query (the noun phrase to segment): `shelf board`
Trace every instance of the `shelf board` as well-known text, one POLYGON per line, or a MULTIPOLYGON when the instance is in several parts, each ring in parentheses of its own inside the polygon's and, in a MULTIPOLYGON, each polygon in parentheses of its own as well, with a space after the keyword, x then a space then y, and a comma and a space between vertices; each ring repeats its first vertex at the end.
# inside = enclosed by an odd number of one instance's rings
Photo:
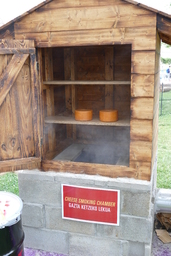
POLYGON ((78 81, 63 80, 59 81, 44 81, 43 84, 46 85, 129 85, 132 83, 129 81, 78 81))
POLYGON ((129 119, 125 120, 126 119, 115 121, 117 122, 101 122, 98 118, 94 118, 90 121, 76 121, 74 117, 68 116, 61 116, 57 115, 59 116, 54 116, 46 117, 45 119, 45 123, 50 124, 68 124, 85 125, 89 125, 106 126, 125 126, 129 127, 130 126, 130 122, 129 119))

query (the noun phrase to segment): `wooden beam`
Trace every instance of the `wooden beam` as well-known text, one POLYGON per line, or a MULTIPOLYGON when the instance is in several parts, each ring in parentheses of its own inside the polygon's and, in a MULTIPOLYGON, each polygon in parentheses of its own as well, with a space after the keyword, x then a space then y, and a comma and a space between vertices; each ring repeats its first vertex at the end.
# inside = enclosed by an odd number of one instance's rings
POLYGON ((0 174, 1 172, 16 171, 14 170, 29 169, 40 168, 41 163, 41 159, 39 158, 34 157, 30 157, 28 158, 12 159, 13 160, 0 161, 0 174))
POLYGON ((17 77, 25 62, 29 55, 28 54, 24 54, 20 55, 19 54, 15 54, 12 58, 9 64, 6 68, 3 74, 1 75, 0 80, 0 106, 1 106, 3 102, 14 83, 17 77))
POLYGON ((132 44, 132 50, 156 50, 156 26, 154 27, 149 27, 141 28, 143 27, 135 28, 117 28, 101 29, 99 34, 99 29, 81 30, 70 31, 50 32, 44 32, 34 33, 31 31, 27 33, 18 34, 16 30, 15 35, 16 39, 26 38, 29 39, 34 39, 37 47, 60 47, 79 46, 102 45, 125 44, 132 44))
POLYGON ((78 85, 106 85, 104 84, 109 85, 129 85, 132 83, 129 81, 105 81, 107 80, 101 81, 76 81, 64 80, 66 81, 61 80, 59 81, 44 81, 43 84, 48 85, 73 85, 71 84, 78 85))
POLYGON ((42 163, 42 168, 44 171, 48 171, 52 170, 58 172, 68 172, 76 174, 80 174, 97 175, 105 176, 113 178, 124 177, 133 178, 137 179, 137 171, 136 169, 124 166, 119 166, 98 164, 82 163, 68 162, 60 161, 56 161, 44 160, 42 163))
POLYGON ((25 50, 23 49, 27 50, 31 48, 35 48, 35 44, 34 40, 18 40, 4 39, 0 39, 0 49, 10 49, 23 50, 21 49, 25 50))
POLYGON ((158 31, 165 35, 170 37, 171 33, 171 19, 158 14, 157 17, 157 25, 158 31))
POLYGON ((4 48, 0 48, 0 55, 9 54, 34 54, 35 52, 35 48, 26 49, 22 49, 8 48, 9 49, 4 48))

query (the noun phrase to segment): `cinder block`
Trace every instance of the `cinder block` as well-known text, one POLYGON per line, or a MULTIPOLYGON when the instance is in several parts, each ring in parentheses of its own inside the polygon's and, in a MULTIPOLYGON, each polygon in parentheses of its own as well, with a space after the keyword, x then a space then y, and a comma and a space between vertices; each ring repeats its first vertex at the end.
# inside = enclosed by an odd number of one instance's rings
POLYGON ((96 237, 77 235, 71 234, 69 240, 69 255, 72 256, 128 256, 124 253, 123 255, 123 242, 121 241, 105 239, 106 238, 94 238, 96 237))
POLYGON ((19 194, 22 200, 26 203, 30 203, 43 204, 50 205, 61 206, 61 185, 55 182, 47 181, 46 180, 42 182, 41 180, 35 180, 34 177, 31 181, 31 179, 19 179, 19 194))
POLYGON ((144 247, 145 249, 144 243, 133 242, 129 242, 129 252, 128 256, 142 256, 146 255, 143 253, 145 252, 144 247))
POLYGON ((150 181, 138 180, 127 178, 118 178, 116 179, 110 179, 107 184, 110 189, 119 189, 133 191, 131 190, 139 192, 144 191, 151 191, 152 183, 150 181))
POLYGON ((23 225, 32 227, 37 228, 43 228, 45 224, 44 212, 44 208, 43 205, 33 204, 24 204, 23 206, 22 217, 22 221, 23 225))
POLYGON ((121 228, 120 235, 124 240, 141 242, 142 243, 149 243, 149 242, 151 238, 153 224, 153 220, 149 218, 149 219, 134 217, 122 216, 121 219, 121 228))
POLYGON ((152 219, 139 218, 134 216, 128 216, 130 215, 124 216, 122 215, 120 219, 120 226, 119 226, 97 225, 97 236, 107 237, 112 239, 119 239, 136 242, 146 243, 148 244, 151 239, 153 223, 152 219))
POLYGON ((55 172, 46 172, 46 173, 41 171, 37 169, 33 169, 35 170, 25 170, 17 171, 18 176, 19 180, 26 180, 24 179, 28 180, 31 179, 31 180, 35 179, 33 180, 47 181, 51 181, 53 182, 55 178, 55 172))
POLYGON ((145 245, 145 251, 144 256, 151 256, 152 250, 152 246, 150 245, 145 245))
POLYGON ((96 225, 94 224, 77 221, 62 219, 62 210, 61 208, 57 208, 49 207, 46 206, 45 208, 46 224, 46 228, 48 229, 65 231, 75 233, 77 233, 89 235, 95 235, 96 233, 96 225))
POLYGON ((40 249, 45 251, 52 252, 67 254, 69 253, 68 240, 69 242, 68 234, 65 232, 55 231, 43 229, 37 229, 28 227, 24 227, 25 236, 24 245, 26 247, 36 249, 40 249))
POLYGON ((148 218, 151 214, 150 201, 151 199, 150 192, 144 192, 142 193, 138 192, 121 191, 121 213, 125 215, 131 215, 148 218))
POLYGON ((55 180, 56 181, 61 183, 62 184, 70 184, 80 186, 93 186, 95 183, 94 178, 93 180, 92 176, 81 174, 81 175, 79 174, 65 173, 66 174, 62 173, 56 173, 55 180))

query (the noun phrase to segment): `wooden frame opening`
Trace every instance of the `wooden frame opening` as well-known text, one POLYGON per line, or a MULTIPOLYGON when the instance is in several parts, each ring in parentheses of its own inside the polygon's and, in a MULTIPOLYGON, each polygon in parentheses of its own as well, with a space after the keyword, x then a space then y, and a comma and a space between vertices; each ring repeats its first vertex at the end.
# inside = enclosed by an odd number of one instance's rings
POLYGON ((42 68, 41 66, 42 73, 43 123, 42 159, 43 157, 43 169, 48 169, 62 164, 64 169, 69 163, 73 166, 87 166, 105 165, 129 166, 130 130, 130 102, 131 68, 131 45, 116 45, 114 46, 99 46, 47 48, 41 50, 42 68), (101 122, 99 119, 99 111, 104 109, 114 109, 118 110, 118 121, 114 122, 101 122), (74 114, 76 109, 93 109, 93 119, 90 121, 76 121, 74 114))

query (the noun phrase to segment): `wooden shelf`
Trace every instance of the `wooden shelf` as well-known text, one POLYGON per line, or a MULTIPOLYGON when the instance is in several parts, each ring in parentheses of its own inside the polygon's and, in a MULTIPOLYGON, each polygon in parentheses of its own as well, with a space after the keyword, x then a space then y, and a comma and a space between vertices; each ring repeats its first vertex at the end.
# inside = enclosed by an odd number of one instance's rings
POLYGON ((63 80, 59 81, 44 81, 43 84, 46 85, 129 85, 132 83, 129 81, 78 81, 63 80))
POLYGON ((125 120, 119 120, 116 122, 101 122, 98 118, 94 118, 90 121, 76 121, 74 117, 68 116, 50 116, 45 118, 45 123, 50 124, 71 124, 84 125, 88 125, 105 126, 124 126, 128 127, 130 126, 130 122, 129 119, 125 120))

